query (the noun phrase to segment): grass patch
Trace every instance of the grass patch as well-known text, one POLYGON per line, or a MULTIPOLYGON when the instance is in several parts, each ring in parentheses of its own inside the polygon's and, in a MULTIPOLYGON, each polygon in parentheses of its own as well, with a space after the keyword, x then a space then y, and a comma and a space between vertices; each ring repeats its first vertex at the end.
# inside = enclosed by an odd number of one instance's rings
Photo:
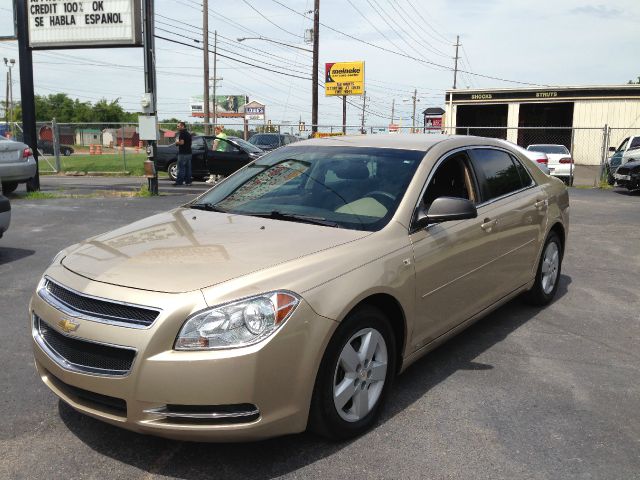
MULTIPOLYGON (((61 157, 61 168, 62 172, 74 171, 81 172, 129 172, 130 175, 136 176, 140 176, 144 175, 144 169, 143 164, 146 159, 146 154, 142 153, 126 153, 126 167, 121 153, 117 154, 89 155, 74 155, 66 157, 61 157)), ((56 158, 48 157, 48 161, 40 160, 39 165, 43 172, 51 171, 49 163, 54 164, 56 158)))
POLYGON ((35 191, 33 192, 27 192, 22 198, 29 200, 37 200, 46 199, 59 198, 63 198, 66 196, 63 194, 49 192, 35 191))

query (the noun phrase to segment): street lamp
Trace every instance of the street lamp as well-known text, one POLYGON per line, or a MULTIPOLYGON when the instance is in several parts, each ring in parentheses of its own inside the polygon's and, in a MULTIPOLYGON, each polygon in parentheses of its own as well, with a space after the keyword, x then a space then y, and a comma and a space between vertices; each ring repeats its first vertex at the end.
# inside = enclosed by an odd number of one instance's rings
POLYGON ((261 37, 247 37, 237 38, 237 42, 242 42, 246 40, 261 40, 281 45, 311 53, 313 53, 313 50, 308 49, 289 44, 277 41, 260 36, 261 37))
POLYGON ((11 59, 4 57, 4 62, 8 69, 7 76, 7 91, 5 104, 7 123, 11 125, 10 128, 11 133, 13 130, 13 100, 12 77, 12 69, 15 64, 15 59, 11 58, 11 59))

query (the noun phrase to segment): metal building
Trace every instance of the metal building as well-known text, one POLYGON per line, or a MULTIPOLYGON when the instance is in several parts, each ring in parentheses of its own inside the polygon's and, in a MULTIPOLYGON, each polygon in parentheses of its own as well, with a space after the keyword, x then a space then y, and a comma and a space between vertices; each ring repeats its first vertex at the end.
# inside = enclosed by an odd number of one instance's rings
POLYGON ((640 135, 640 85, 614 85, 610 86, 579 86, 514 89, 483 89, 447 90, 446 95, 446 111, 443 128, 447 132, 502 138, 523 146, 544 143, 562 144, 570 149, 577 164, 599 164, 610 146, 616 146, 628 135, 640 135))

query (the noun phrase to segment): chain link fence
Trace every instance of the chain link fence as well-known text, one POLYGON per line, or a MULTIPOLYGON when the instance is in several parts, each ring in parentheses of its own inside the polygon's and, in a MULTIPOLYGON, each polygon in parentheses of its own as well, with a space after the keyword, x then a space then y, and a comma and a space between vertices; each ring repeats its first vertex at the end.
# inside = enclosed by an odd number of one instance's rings
MULTIPOLYGON (((68 175, 144 175, 145 148, 139 137, 138 123, 59 123, 52 121, 38 123, 37 130, 40 170, 42 174, 64 173, 68 175)), ((475 126, 425 130, 423 126, 399 125, 366 126, 358 125, 317 125, 318 136, 338 136, 345 131, 347 135, 430 134, 448 133, 481 136, 504 139, 524 147, 537 144, 564 144, 570 151, 578 168, 590 166, 590 175, 595 176, 592 183, 607 177, 610 172, 608 161, 612 154, 610 147, 619 147, 627 137, 640 136, 640 128, 601 127, 597 128, 530 127, 475 126)), ((281 133, 301 140, 312 137, 311 126, 300 123, 248 125, 237 119, 218 119, 217 124, 223 125, 227 136, 248 139, 256 133, 281 133)), ((176 123, 159 123, 158 128, 158 145, 173 145, 176 139, 177 127, 176 123)), ((192 134, 205 135, 205 126, 201 123, 188 123, 187 128, 192 134)), ((11 129, 17 139, 21 139, 21 126, 18 122, 11 129)), ((208 127, 209 134, 213 136, 213 124, 208 127)))

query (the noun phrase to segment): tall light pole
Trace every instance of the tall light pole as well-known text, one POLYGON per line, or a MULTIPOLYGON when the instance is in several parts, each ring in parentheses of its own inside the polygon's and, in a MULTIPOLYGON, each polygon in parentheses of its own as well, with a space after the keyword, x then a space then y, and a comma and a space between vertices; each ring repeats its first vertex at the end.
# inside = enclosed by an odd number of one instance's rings
POLYGON ((208 0, 203 0, 203 47, 204 87, 204 134, 207 135, 210 133, 209 126, 209 118, 210 114, 209 103, 209 41, 208 12, 208 0))
POLYGON ((13 105, 13 90, 12 73, 12 69, 15 64, 15 59, 9 59, 5 57, 4 62, 8 69, 7 92, 7 97, 5 106, 7 114, 8 122, 10 126, 10 131, 13 133, 14 110, 13 105))
POLYGON ((314 0, 314 14, 313 37, 313 56, 312 89, 312 134, 317 133, 318 127, 318 79, 319 47, 319 16, 320 0, 314 0))

